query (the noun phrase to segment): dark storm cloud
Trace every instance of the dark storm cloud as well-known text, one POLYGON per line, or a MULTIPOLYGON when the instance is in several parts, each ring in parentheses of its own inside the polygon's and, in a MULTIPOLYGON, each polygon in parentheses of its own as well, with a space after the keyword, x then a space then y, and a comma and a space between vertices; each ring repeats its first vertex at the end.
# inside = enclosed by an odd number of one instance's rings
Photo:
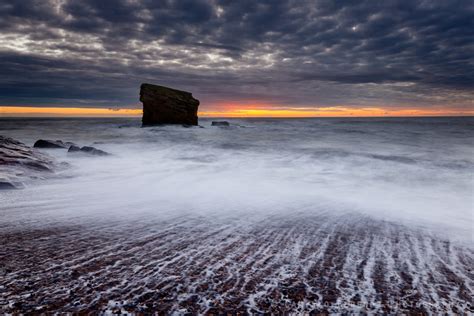
POLYGON ((19 0, 0 4, 0 104, 118 105, 127 106, 137 104, 137 90, 140 83, 146 81, 188 89, 203 100, 203 104, 229 100, 261 100, 267 103, 312 106, 344 105, 365 106, 375 105, 473 107, 474 91, 474 2, 469 0, 449 1, 279 1, 245 1, 215 0, 211 1, 93 0, 78 1, 66 0, 35 1, 19 0))

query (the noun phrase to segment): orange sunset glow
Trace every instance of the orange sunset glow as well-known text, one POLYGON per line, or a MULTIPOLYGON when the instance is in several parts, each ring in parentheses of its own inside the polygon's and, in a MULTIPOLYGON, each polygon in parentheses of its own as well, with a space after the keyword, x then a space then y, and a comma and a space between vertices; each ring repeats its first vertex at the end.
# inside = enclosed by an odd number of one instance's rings
MULTIPOLYGON (((277 107, 273 108, 269 106, 262 107, 258 106, 253 107, 248 105, 240 106, 236 105, 226 106, 218 106, 219 110, 204 110, 197 113, 202 117, 232 117, 236 118, 255 117, 293 118, 316 117, 352 117, 350 116, 365 117, 398 116, 470 116, 474 115, 474 110, 458 109, 428 108, 390 109, 379 107, 353 108, 340 106, 334 107, 305 108, 299 107, 277 107)), ((0 117, 133 117, 142 115, 142 109, 137 109, 84 108, 64 107, 31 107, 9 106, 2 106, 0 109, 0 117)))
POLYGON ((0 108, 0 116, 9 117, 63 117, 105 117, 128 116, 138 116, 142 114, 142 109, 121 109, 99 108, 83 108, 61 107, 28 107, 4 106, 0 108))

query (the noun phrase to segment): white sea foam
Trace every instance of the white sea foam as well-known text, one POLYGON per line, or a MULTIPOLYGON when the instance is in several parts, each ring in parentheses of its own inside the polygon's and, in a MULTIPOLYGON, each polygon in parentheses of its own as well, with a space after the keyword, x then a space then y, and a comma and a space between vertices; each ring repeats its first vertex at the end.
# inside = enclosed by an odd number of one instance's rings
POLYGON ((157 213, 184 211, 188 212, 219 213, 240 211, 265 212, 278 210, 291 213, 303 209, 329 209, 333 212, 344 210, 356 211, 378 218, 394 220, 408 224, 438 228, 440 233, 471 240, 472 236, 474 150, 472 120, 468 119, 328 120, 240 120, 231 122, 251 128, 212 128, 207 120, 201 123, 207 128, 156 127, 143 129, 134 121, 93 120, 34 121, 28 126, 1 132, 30 143, 39 138, 61 139, 89 145, 93 144, 112 153, 112 157, 100 158, 70 157, 63 151, 51 150, 47 151, 74 166, 64 178, 33 185, 26 190, 10 193, 3 206, 7 211, 24 205, 35 208, 36 214, 43 204, 52 216, 70 216, 76 212, 109 215, 131 216, 142 211, 157 213))
MULTIPOLYGON (((424 304, 426 310, 434 312, 471 308, 466 297, 472 294, 473 280, 469 267, 473 261, 472 236, 473 214, 474 122, 471 118, 433 119, 232 120, 230 128, 211 127, 208 120, 201 121, 205 128, 160 127, 142 128, 132 120, 32 120, 20 125, 14 121, 1 121, 0 133, 31 144, 38 138, 60 139, 97 147, 114 154, 106 157, 76 157, 61 150, 49 150, 57 159, 71 163, 71 168, 52 179, 30 183, 24 190, 0 192, 1 209, 0 229, 4 233, 28 230, 37 231, 66 227, 69 232, 58 232, 61 242, 31 240, 24 243, 46 250, 57 246, 62 252, 58 273, 76 270, 97 281, 102 306, 91 298, 79 304, 80 308, 123 308, 132 301, 134 311, 147 310, 143 303, 164 296, 173 302, 169 309, 183 312, 194 306, 201 312, 212 310, 217 301, 228 306, 235 298, 237 306, 251 312, 264 311, 266 302, 281 294, 283 310, 304 312, 314 310, 383 312, 387 304, 403 310, 403 304, 424 304), (306 293, 305 300, 295 299, 300 290, 306 293), (98 282, 111 285, 106 290, 98 282)), ((74 288, 87 298, 86 285, 64 280, 64 286, 74 288)), ((54 284, 41 290, 65 295, 54 284)), ((8 278, 8 284, 16 284, 19 271, 8 278)), ((47 268, 38 274, 48 275, 47 268)))

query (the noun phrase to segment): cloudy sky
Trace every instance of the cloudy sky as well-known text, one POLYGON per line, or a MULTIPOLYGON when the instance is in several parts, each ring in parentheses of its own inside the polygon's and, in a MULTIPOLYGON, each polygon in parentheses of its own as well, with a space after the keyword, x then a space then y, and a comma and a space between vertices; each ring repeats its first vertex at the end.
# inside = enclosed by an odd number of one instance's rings
POLYGON ((140 108, 138 97, 140 82, 155 83, 189 91, 201 101, 201 109, 218 111, 230 106, 236 107, 309 109, 326 107, 404 109, 433 109, 468 110, 474 108, 474 0, 340 1, 319 0, 309 1, 296 0, 246 1, 216 0, 203 1, 185 0, 37 0, 7 0, 0 3, 0 105, 140 108))

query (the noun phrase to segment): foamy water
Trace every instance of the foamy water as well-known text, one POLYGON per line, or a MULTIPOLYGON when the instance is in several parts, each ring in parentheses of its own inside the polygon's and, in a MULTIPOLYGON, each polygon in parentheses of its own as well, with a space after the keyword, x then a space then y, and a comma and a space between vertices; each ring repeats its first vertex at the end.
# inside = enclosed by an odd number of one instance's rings
POLYGON ((39 138, 59 139, 97 147, 113 154, 109 157, 74 157, 61 150, 44 150, 59 160, 69 162, 72 167, 47 180, 29 183, 24 190, 0 192, 1 210, 0 228, 7 245, 0 262, 12 271, 6 274, 0 296, 9 306, 21 300, 48 310, 76 311, 96 309, 142 311, 159 309, 152 302, 160 302, 163 311, 200 312, 229 310, 258 311, 398 311, 418 307, 427 311, 463 311, 472 309, 473 222, 474 120, 470 118, 424 118, 420 119, 365 119, 231 120, 231 128, 210 127, 210 120, 201 120, 202 128, 163 127, 141 128, 137 119, 110 119, 0 120, 0 134, 13 137, 30 145, 39 138), (42 300, 52 292, 61 303, 56 310, 42 300), (25 249, 32 249, 43 259, 37 265, 25 249), (24 282, 34 284, 35 289, 26 300, 24 282), (52 275, 58 276, 57 282, 42 283, 52 275), (16 263, 27 261, 27 267, 17 268, 16 263), (69 292, 72 288, 76 294, 72 300, 69 292))

